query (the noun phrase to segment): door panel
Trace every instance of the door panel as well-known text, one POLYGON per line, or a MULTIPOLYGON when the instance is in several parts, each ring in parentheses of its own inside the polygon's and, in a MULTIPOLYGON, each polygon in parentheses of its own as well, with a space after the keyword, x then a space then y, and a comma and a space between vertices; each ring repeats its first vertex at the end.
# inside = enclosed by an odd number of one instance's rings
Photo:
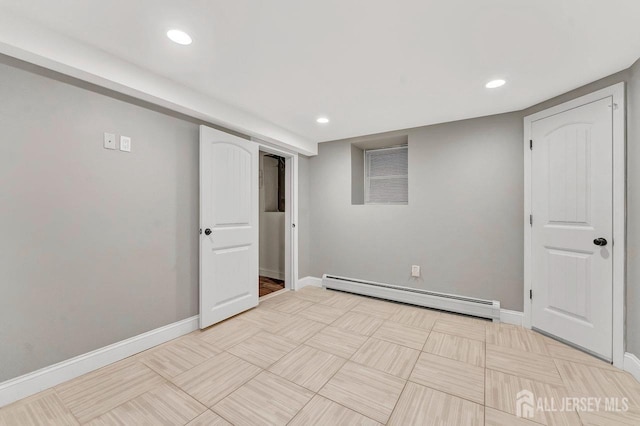
POLYGON ((607 359, 612 357, 612 258, 611 254, 613 209, 612 186, 613 170, 612 165, 613 151, 611 98, 605 98, 534 122, 530 125, 533 142, 532 161, 532 210, 533 218, 532 241, 532 325, 536 328, 571 342, 607 359), (602 247, 594 245, 594 238, 607 238, 609 245, 602 247))
POLYGON ((200 162, 201 224, 200 257, 200 328, 204 328, 258 305, 258 145, 252 142, 201 125, 200 132, 200 162))
POLYGON ((548 285, 548 309, 558 314, 564 314, 579 320, 588 322, 591 316, 589 313, 590 307, 587 302, 590 298, 590 284, 591 254, 560 250, 547 249, 548 285))
MULTIPOLYGON (((213 200, 224 200, 223 203, 216 204, 215 208, 211 210, 212 216, 212 226, 217 229, 230 226, 251 226, 251 218, 253 213, 251 209, 251 191, 252 181, 251 166, 252 158, 251 153, 246 148, 227 143, 211 143, 209 163, 216 166, 212 173, 211 186, 213 200)), ((251 143, 245 140, 245 144, 251 143)))
POLYGON ((549 153, 548 157, 549 163, 549 222, 585 224, 589 223, 589 194, 590 190, 589 183, 591 177, 590 162, 590 129, 588 125, 582 124, 570 124, 554 131, 548 135, 549 153))

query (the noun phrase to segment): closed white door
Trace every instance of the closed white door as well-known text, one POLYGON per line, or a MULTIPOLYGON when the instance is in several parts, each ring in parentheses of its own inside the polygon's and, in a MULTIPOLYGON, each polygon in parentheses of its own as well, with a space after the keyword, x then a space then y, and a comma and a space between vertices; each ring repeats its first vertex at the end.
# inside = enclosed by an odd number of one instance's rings
POLYGON ((612 99, 608 97, 531 123, 532 150, 532 292, 532 326, 538 329, 577 345, 610 361, 612 354, 612 282, 613 180, 613 138, 612 99))
POLYGON ((204 328, 258 305, 258 147, 256 143, 201 125, 200 133, 200 328, 204 328))

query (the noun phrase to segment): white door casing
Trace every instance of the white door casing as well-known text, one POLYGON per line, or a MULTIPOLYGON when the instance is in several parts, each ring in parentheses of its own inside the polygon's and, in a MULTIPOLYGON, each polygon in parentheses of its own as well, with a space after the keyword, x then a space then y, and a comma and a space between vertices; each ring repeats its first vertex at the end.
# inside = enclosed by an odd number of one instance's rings
POLYGON ((624 350, 624 162, 624 87, 622 83, 525 118, 525 310, 524 325, 538 329, 581 347, 620 366, 624 350), (599 246, 593 243, 598 238, 607 239, 607 245, 599 246), (533 224, 529 225, 529 214, 533 214, 533 224), (528 149, 532 140, 533 150, 528 149), (529 290, 533 292, 531 300, 529 290))
POLYGON ((294 290, 298 289, 297 285, 298 277, 298 235, 296 225, 298 221, 298 154, 283 150, 254 137, 252 140, 259 145, 259 150, 280 156, 286 159, 285 172, 286 173, 285 180, 286 184, 285 189, 285 289, 294 290))
POLYGON ((532 213, 533 217, 532 244, 532 323, 534 327, 582 347, 607 359, 611 359, 612 349, 612 254, 610 249, 612 240, 612 120, 611 97, 599 100, 531 123, 531 135, 534 146, 532 153, 532 213), (593 241, 602 237, 609 243, 605 246, 598 246, 593 241))
POLYGON ((204 328, 258 305, 258 148, 257 143, 200 125, 200 328, 204 328))

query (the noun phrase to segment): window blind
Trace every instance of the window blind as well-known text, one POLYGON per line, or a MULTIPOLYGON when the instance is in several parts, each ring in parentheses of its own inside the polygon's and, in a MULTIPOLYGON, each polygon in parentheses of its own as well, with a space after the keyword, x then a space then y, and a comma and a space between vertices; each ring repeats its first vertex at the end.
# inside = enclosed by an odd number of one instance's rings
POLYGON ((365 203, 370 204, 408 204, 408 146, 371 150, 365 151, 365 203))

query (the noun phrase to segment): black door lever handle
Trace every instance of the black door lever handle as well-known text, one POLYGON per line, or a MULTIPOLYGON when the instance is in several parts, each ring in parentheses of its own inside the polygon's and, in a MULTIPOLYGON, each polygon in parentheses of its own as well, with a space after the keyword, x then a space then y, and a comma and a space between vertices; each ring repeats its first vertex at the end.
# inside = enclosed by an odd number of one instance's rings
POLYGON ((593 243, 598 246, 606 246, 608 242, 607 241, 605 238, 598 238, 594 239, 593 243))

